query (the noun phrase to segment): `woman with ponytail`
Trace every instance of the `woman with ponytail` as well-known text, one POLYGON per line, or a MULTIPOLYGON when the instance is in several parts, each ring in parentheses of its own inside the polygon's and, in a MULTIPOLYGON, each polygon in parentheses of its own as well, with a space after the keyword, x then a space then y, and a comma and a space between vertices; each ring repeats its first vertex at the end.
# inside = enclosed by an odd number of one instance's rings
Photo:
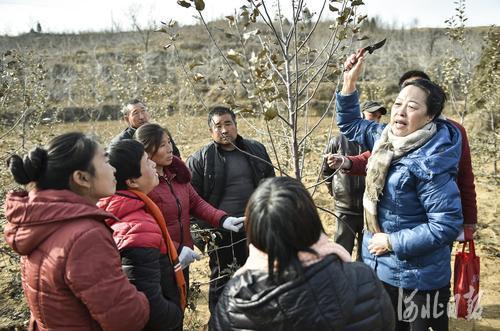
POLYGON ((114 216, 96 207, 98 199, 114 194, 115 187, 114 169, 109 163, 102 147, 90 137, 75 132, 57 136, 44 148, 34 148, 23 158, 14 154, 7 163, 17 184, 33 186, 30 192, 23 191, 8 193, 5 203, 5 214, 8 222, 4 230, 6 241, 21 257, 22 284, 31 314, 29 330, 141 330, 148 320, 149 306, 146 297, 129 282, 121 270, 120 257, 109 229, 104 221, 114 216))
POLYGON ((159 181, 156 171, 156 164, 150 160, 142 144, 134 140, 126 139, 112 144, 108 150, 108 154, 111 165, 116 168, 116 193, 110 197, 102 199, 98 204, 102 209, 115 215, 119 220, 111 218, 106 221, 113 230, 113 236, 120 252, 122 260, 122 267, 129 279, 138 289, 147 295, 150 305, 150 318, 144 330, 178 330, 182 328, 183 311, 186 305, 186 285, 175 247, 167 230, 166 223, 160 210, 147 195, 158 185, 159 181))

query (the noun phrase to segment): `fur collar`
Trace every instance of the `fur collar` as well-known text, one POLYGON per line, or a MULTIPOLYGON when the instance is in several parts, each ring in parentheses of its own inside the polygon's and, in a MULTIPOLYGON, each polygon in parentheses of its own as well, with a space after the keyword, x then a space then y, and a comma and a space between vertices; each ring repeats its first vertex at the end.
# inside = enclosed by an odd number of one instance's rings
POLYGON ((174 180, 179 183, 183 184, 191 182, 191 174, 185 163, 178 157, 174 156, 172 163, 168 166, 164 167, 164 176, 169 180, 174 180))

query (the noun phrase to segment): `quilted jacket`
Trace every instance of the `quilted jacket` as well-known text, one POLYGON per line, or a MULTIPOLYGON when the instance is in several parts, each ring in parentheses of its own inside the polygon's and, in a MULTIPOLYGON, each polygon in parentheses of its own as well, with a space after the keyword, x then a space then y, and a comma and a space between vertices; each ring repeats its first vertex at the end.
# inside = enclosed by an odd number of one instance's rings
POLYGON ((8 221, 4 230, 7 243, 21 256, 22 285, 31 313, 30 330, 43 330, 80 331, 87 330, 142 330, 149 317, 149 306, 146 297, 131 284, 121 269, 120 256, 109 229, 103 220, 114 216, 97 207, 80 196, 68 190, 43 190, 39 191, 8 193, 5 204, 5 213, 8 221))

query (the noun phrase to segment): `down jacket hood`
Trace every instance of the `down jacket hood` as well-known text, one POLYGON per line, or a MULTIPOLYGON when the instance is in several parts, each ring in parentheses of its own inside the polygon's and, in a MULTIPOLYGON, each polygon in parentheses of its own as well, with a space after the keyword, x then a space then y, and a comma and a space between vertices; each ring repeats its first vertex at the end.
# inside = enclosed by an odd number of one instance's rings
POLYGON ((8 223, 5 227, 4 232, 7 243, 20 255, 28 255, 40 245, 45 240, 58 230, 61 222, 75 219, 90 218, 100 221, 103 221, 108 218, 114 218, 114 216, 102 210, 81 196, 69 190, 34 190, 29 192, 24 191, 8 193, 6 199, 4 207, 5 211, 5 215, 8 223))
POLYGON ((459 130, 452 124, 447 121, 438 119, 436 120, 437 132, 424 146, 403 158, 399 161, 407 166, 414 175, 424 180, 429 180, 438 175, 448 172, 456 174, 458 163, 461 153, 461 138, 459 130))
POLYGON ((111 218, 105 221, 113 229, 113 237, 117 246, 120 251, 127 248, 140 247, 158 248, 162 254, 166 254, 167 248, 159 226, 153 216, 147 212, 145 203, 137 196, 133 192, 126 190, 121 190, 116 192, 113 196, 102 199, 97 203, 99 207, 116 216, 120 220, 111 218))
POLYGON ((111 225, 125 218, 129 215, 136 212, 141 211, 145 212, 145 203, 133 193, 127 190, 119 190, 114 195, 102 199, 97 203, 98 207, 108 212, 113 214, 117 219, 113 219, 107 220, 108 225, 111 225))

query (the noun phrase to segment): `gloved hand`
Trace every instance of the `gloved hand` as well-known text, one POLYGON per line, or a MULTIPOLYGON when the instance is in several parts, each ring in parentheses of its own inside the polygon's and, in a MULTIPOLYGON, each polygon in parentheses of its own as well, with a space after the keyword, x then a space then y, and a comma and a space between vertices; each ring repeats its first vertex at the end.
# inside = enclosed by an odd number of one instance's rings
POLYGON ((187 246, 183 246, 183 247, 179 255, 179 261, 182 268, 183 269, 190 265, 190 264, 196 260, 200 260, 201 256, 193 250, 187 246))
POLYGON ((243 226, 244 224, 245 217, 227 217, 224 221, 222 227, 225 229, 235 232, 239 232, 243 226))

